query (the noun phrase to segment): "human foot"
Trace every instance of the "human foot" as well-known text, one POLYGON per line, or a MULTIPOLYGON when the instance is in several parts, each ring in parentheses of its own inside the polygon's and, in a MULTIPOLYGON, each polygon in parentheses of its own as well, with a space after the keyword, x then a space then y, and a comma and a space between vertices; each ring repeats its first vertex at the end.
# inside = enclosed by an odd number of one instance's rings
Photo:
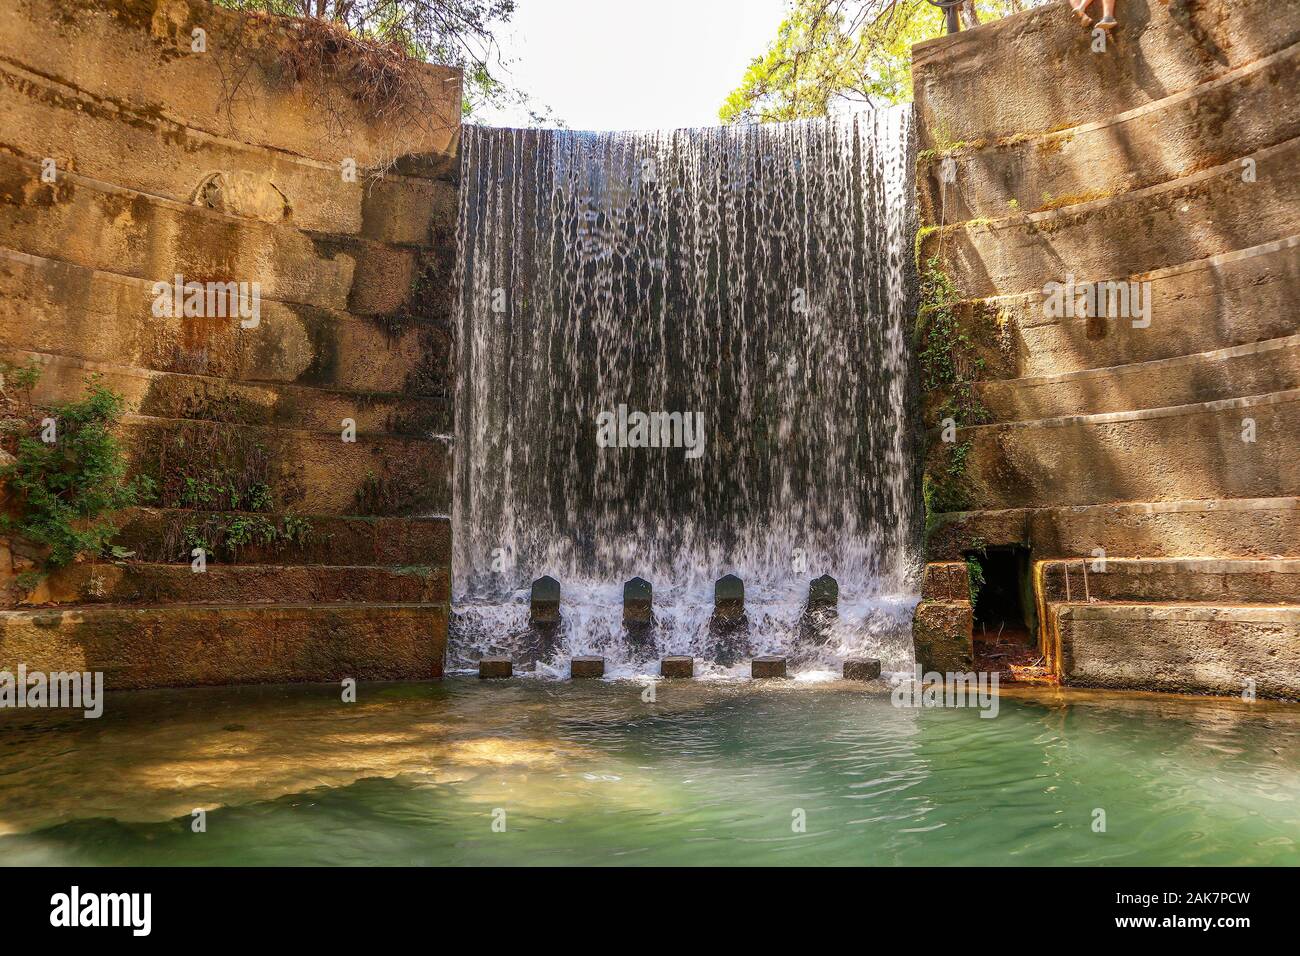
POLYGON ((1111 16, 1104 16, 1097 24, 1099 28, 1109 33, 1113 31, 1117 26, 1117 21, 1115 17, 1111 16))
POLYGON ((1085 28, 1090 27, 1094 21, 1087 13, 1087 8, 1091 1, 1085 2, 1082 0, 1071 0, 1071 10, 1085 28))

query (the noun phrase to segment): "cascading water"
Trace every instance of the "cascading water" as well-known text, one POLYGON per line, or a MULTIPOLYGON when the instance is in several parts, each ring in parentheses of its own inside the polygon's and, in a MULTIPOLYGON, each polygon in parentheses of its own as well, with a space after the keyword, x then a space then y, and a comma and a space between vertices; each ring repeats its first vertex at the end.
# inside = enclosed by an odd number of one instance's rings
POLYGON ((540 649, 539 672, 560 673, 570 654, 603 653, 613 675, 652 673, 657 655, 693 653, 705 672, 719 673, 709 620, 715 579, 733 572, 746 584, 747 653, 789 653, 803 672, 825 670, 847 655, 879 656, 887 670, 911 668, 910 615, 915 602, 917 524, 910 428, 905 416, 908 382, 907 325, 912 309, 912 144, 909 108, 827 120, 645 133, 593 133, 465 127, 462 140, 454 505, 454 607, 449 666, 467 668, 483 653, 537 654, 527 629, 529 584, 544 573, 563 583, 563 625, 554 646, 540 649), (811 578, 830 573, 840 584, 839 618, 826 638, 810 641, 798 626, 811 578), (622 618, 622 584, 637 575, 653 583, 655 623, 649 645, 629 640, 622 618), (654 447, 638 447, 637 412, 681 413, 654 447))

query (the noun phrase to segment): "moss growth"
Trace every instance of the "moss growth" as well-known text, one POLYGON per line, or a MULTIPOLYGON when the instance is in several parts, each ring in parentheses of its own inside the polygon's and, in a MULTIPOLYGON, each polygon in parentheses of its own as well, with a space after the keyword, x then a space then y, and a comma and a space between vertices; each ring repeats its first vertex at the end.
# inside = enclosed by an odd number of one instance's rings
POLYGON ((952 418, 958 427, 984 423, 990 419, 975 390, 975 383, 984 377, 986 362, 980 354, 980 343, 969 323, 963 321, 960 295, 940 266, 938 259, 932 257, 923 273, 921 283, 921 302, 914 338, 920 369, 922 390, 929 395, 940 392, 946 396, 939 408, 939 418, 952 418))

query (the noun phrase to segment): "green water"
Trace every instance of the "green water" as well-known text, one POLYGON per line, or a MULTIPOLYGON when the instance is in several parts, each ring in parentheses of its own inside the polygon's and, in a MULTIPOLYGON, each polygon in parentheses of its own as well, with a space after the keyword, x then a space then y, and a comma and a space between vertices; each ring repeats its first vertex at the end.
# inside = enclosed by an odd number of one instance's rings
POLYGON ((1295 864, 1300 863, 1300 708, 1283 705, 1047 691, 1004 694, 994 720, 970 710, 894 708, 887 695, 844 684, 662 682, 651 704, 636 683, 450 680, 442 684, 362 684, 357 704, 342 704, 336 688, 320 686, 150 692, 112 696, 101 720, 25 710, 0 712, 0 861, 9 864, 1295 864), (191 832, 191 810, 206 809, 206 833, 191 832), (1105 832, 1093 832, 1095 809, 1105 810, 1105 832))

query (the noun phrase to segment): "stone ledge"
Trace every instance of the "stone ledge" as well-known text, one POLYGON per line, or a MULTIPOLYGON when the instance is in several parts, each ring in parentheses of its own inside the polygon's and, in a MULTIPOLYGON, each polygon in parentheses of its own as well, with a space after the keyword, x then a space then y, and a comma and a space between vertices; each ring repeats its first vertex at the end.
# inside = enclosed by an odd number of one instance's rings
POLYGON ((1126 0, 1118 13, 1121 23, 1106 54, 1092 54, 1090 34, 1081 28, 1063 2, 1033 9, 960 33, 928 40, 913 46, 913 71, 918 122, 923 148, 1059 129, 1096 121, 1197 86, 1300 41, 1300 8, 1270 0, 1126 0))
POLYGON ((14 670, 23 663, 29 671, 103 671, 106 688, 111 690, 244 683, 358 680, 426 680, 442 678, 448 615, 448 606, 387 604, 318 606, 283 604, 262 606, 218 605, 201 607, 87 608, 68 610, 0 611, 0 669, 14 670))

